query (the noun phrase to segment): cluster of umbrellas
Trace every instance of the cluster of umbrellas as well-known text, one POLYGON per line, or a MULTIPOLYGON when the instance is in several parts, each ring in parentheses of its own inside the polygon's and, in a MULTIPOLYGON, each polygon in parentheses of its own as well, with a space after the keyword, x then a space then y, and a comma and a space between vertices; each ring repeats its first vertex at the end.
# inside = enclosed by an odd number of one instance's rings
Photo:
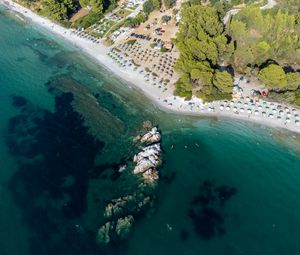
POLYGON ((243 98, 239 101, 224 101, 220 103, 214 103, 210 104, 206 109, 204 107, 203 111, 207 110, 208 112, 212 112, 225 111, 232 112, 236 114, 246 114, 249 118, 253 115, 260 116, 264 118, 275 119, 282 122, 286 124, 291 123, 298 125, 300 125, 300 121, 299 112, 294 108, 290 108, 277 103, 269 102, 261 100, 257 101, 254 101, 248 97, 244 99, 243 98))
POLYGON ((78 37, 86 39, 92 41, 90 42, 99 43, 100 41, 100 40, 94 36, 88 34, 81 29, 77 29, 77 30, 70 32, 73 34, 78 36, 78 37))
POLYGON ((153 69, 159 71, 164 72, 171 77, 172 77, 174 73, 173 68, 174 65, 176 61, 176 59, 171 56, 166 55, 162 55, 160 59, 159 60, 159 64, 153 64, 153 69))

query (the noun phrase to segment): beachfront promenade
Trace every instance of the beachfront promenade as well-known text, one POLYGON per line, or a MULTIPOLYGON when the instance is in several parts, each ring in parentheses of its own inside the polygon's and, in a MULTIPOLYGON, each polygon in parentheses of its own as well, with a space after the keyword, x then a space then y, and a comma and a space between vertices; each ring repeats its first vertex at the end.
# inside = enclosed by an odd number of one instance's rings
POLYGON ((283 105, 278 103, 265 101, 261 99, 257 100, 246 94, 242 94, 240 98, 229 101, 217 101, 210 103, 203 103, 201 99, 193 98, 187 101, 182 98, 173 96, 174 87, 159 79, 151 73, 148 73, 143 67, 134 65, 130 59, 115 53, 112 59, 112 47, 106 47, 93 38, 83 36, 74 30, 64 28, 48 20, 17 4, 10 0, 0 0, 1 3, 5 5, 10 9, 20 14, 34 22, 44 27, 67 40, 104 66, 125 81, 139 89, 157 105, 162 109, 167 111, 191 115, 208 116, 236 118, 261 124, 290 130, 295 132, 300 133, 300 110, 295 107, 283 105))

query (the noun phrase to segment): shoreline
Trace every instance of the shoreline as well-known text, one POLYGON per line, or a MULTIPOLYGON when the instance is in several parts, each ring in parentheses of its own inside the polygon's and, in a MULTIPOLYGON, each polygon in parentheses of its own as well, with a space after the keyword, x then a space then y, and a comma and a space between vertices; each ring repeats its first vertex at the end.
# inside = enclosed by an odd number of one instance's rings
POLYGON ((186 101, 182 98, 173 96, 172 91, 163 91, 146 81, 144 75, 120 66, 107 55, 112 47, 105 46, 100 43, 94 43, 87 39, 79 37, 74 33, 74 30, 65 28, 39 15, 11 0, 0 0, 0 4, 8 8, 9 10, 21 15, 28 20, 46 29, 54 34, 59 36, 79 49, 89 57, 125 82, 141 91, 144 95, 150 99, 155 106, 166 112, 174 113, 192 116, 211 117, 240 120, 262 125, 277 129, 284 129, 300 134, 300 125, 299 121, 300 111, 298 108, 274 102, 270 102, 262 100, 253 103, 250 98, 244 98, 233 101, 218 101, 203 104, 201 99, 194 98, 190 101, 186 101))

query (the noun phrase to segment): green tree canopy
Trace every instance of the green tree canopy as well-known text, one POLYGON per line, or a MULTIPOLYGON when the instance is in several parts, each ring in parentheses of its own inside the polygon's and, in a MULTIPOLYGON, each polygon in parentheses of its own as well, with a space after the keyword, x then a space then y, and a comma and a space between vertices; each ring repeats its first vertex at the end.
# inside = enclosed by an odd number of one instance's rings
POLYGON ((228 42, 227 37, 223 34, 224 28, 217 11, 213 7, 209 6, 193 5, 182 10, 182 17, 179 29, 175 40, 176 46, 180 52, 180 57, 175 66, 176 69, 181 75, 180 81, 176 84, 181 87, 179 88, 176 93, 183 92, 184 96, 187 91, 196 92, 196 95, 208 98, 213 99, 213 94, 219 94, 228 93, 229 89, 227 88, 230 79, 232 87, 232 77, 226 72, 216 72, 215 77, 214 76, 215 70, 217 70, 220 60, 230 55, 233 49, 233 44, 228 42), (225 85, 222 87, 223 81, 225 85))
POLYGON ((232 92, 233 80, 231 75, 226 71, 222 71, 217 70, 214 75, 213 80, 213 84, 222 92, 226 93, 230 93, 232 92))
POLYGON ((252 5, 244 8, 237 14, 233 16, 231 21, 227 28, 228 35, 232 38, 236 45, 236 49, 233 60, 234 66, 238 71, 243 72, 247 66, 259 66, 264 63, 270 58, 280 64, 290 65, 295 69, 300 69, 300 24, 297 23, 297 14, 293 14, 277 9, 270 11, 263 11, 257 6, 252 5), (248 54, 244 53, 247 48, 248 54), (249 58, 250 51, 252 56, 249 58))
POLYGON ((161 1, 159 0, 146 0, 148 1, 144 2, 143 7, 143 11, 147 14, 151 13, 152 11, 160 9, 161 5, 161 1))
POLYGON ((286 75, 282 67, 279 66, 275 64, 270 64, 270 65, 264 68, 259 72, 259 76, 260 80, 264 83, 267 88, 272 89, 282 89, 288 85, 286 75))
POLYGON ((300 73, 298 72, 294 72, 296 73, 288 73, 286 74, 287 84, 287 89, 290 90, 297 90, 300 85, 300 73))
POLYGON ((165 0, 163 1, 166 8, 168 9, 175 5, 176 4, 176 0, 165 0))
POLYGON ((154 9, 154 8, 153 4, 151 0, 146 1, 143 5, 143 11, 148 14, 152 12, 154 9))

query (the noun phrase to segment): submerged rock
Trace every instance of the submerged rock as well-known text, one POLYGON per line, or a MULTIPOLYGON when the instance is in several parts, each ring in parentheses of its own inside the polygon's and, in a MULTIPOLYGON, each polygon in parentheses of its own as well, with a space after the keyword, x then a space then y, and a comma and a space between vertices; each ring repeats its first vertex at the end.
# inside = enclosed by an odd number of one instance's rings
POLYGON ((111 236, 110 232, 113 230, 114 226, 115 225, 111 222, 107 222, 99 228, 97 236, 97 241, 100 243, 108 244, 111 240, 111 236))
POLYGON ((155 169, 149 168, 151 169, 149 169, 142 174, 143 178, 146 183, 152 184, 156 184, 156 182, 157 182, 159 178, 159 174, 157 170, 155 169))
POLYGON ((152 127, 152 122, 149 120, 145 121, 143 123, 143 128, 147 130, 150 130, 152 127))
POLYGON ((124 239, 127 238, 132 230, 133 225, 134 223, 134 219, 132 215, 129 215, 123 218, 119 218, 116 223, 115 231, 118 236, 120 239, 124 239))
POLYGON ((97 238, 97 242, 104 244, 108 244, 112 241, 116 241, 127 238, 132 230, 134 222, 134 219, 132 215, 127 215, 127 216, 120 218, 115 221, 111 221, 107 222, 100 227, 98 231, 97 238))
POLYGON ((126 196, 111 200, 111 202, 107 204, 106 208, 105 206, 104 217, 107 218, 117 218, 126 214, 127 214, 128 211, 131 211, 135 209, 135 206, 136 202, 135 197, 131 195, 128 195, 126 196))
POLYGON ((149 196, 145 197, 138 203, 138 210, 141 211, 148 207, 151 207, 152 205, 152 198, 149 196))
MULTIPOLYGON (((144 122, 144 129, 146 129, 147 133, 141 136, 137 136, 134 140, 143 143, 145 147, 141 149, 141 151, 134 156, 133 161, 136 164, 133 170, 133 174, 137 176, 136 180, 138 181, 137 188, 135 185, 135 190, 132 194, 113 199, 106 205, 104 212, 104 216, 108 221, 98 231, 98 241, 106 244, 112 241, 117 241, 128 237, 132 229, 134 222, 134 217, 139 217, 141 214, 148 213, 154 208, 154 189, 159 178, 159 173, 156 168, 161 164, 161 150, 160 143, 161 137, 160 133, 156 127, 152 127, 152 122, 144 122)), ((117 170, 122 171, 125 166, 117 170)))

